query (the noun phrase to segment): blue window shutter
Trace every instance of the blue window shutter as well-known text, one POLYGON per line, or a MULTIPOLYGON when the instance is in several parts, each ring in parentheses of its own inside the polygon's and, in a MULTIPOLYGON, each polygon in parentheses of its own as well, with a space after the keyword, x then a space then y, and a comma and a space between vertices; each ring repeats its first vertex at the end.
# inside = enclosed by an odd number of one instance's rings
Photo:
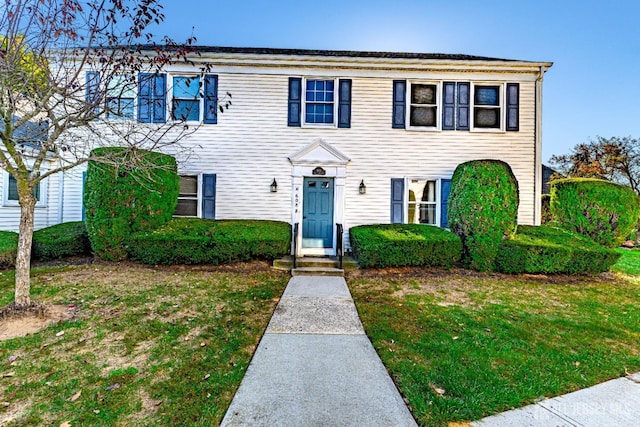
POLYGON ((338 128, 350 128, 351 114, 351 97, 352 79, 339 79, 339 93, 338 116, 338 128))
POLYGON ((288 126, 297 127, 301 127, 301 116, 302 94, 301 86, 302 80, 301 78, 297 78, 291 77, 289 80, 288 111, 288 126))
POLYGON ((443 228, 448 228, 448 200, 450 192, 451 184, 451 179, 442 179, 441 182, 441 217, 440 215, 441 221, 440 226, 443 228))
POLYGON ((203 122, 207 124, 216 124, 217 122, 218 105, 217 101, 218 77, 217 75, 206 74, 204 78, 204 117, 203 122))
POLYGON ((166 74, 158 74, 154 76, 153 93, 153 116, 152 123, 164 123, 166 120, 166 74))
POLYGON ((404 179, 400 178, 401 179, 391 179, 391 223, 404 223, 404 179))
POLYGON ((208 219, 215 219, 215 209, 216 187, 216 174, 202 174, 202 217, 208 219))
POLYGON ((456 82, 444 82, 443 87, 443 109, 442 130, 455 130, 455 120, 456 98, 455 94, 456 88, 456 82))
POLYGON ((456 128, 458 130, 470 130, 470 125, 469 121, 470 113, 470 83, 466 82, 457 83, 457 108, 456 115, 457 119, 456 128))
POLYGON ((137 118, 138 122, 147 123, 151 122, 152 113, 151 109, 152 103, 152 90, 153 82, 151 79, 153 74, 145 73, 140 73, 138 77, 138 111, 137 118))
POLYGON ((398 128, 403 129, 405 128, 406 112, 406 86, 407 84, 405 80, 393 80, 393 107, 392 124, 392 128, 398 128))
POLYGON ((86 74, 86 90, 85 99, 88 104, 94 106, 92 110, 94 114, 98 114, 99 110, 99 93, 100 77, 100 73, 96 71, 87 71, 86 74))
POLYGON ((138 77, 138 122, 147 123, 164 123, 166 120, 166 74, 140 73, 138 77))
POLYGON ((506 131, 519 131, 519 83, 507 83, 507 93, 506 110, 507 116, 506 131))

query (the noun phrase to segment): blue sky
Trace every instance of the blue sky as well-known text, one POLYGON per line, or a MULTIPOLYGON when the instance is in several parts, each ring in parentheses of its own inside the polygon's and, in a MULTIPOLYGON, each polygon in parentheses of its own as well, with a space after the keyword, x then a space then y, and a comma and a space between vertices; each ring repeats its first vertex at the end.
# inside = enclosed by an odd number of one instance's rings
POLYGON ((469 54, 502 58, 555 62, 545 76, 543 108, 543 162, 552 155, 566 153, 575 145, 597 136, 640 136, 640 2, 636 0, 579 1, 571 0, 448 0, 343 1, 331 0, 316 1, 184 0, 165 0, 165 22, 155 31, 181 41, 193 34, 200 45, 348 50, 365 50, 469 54))

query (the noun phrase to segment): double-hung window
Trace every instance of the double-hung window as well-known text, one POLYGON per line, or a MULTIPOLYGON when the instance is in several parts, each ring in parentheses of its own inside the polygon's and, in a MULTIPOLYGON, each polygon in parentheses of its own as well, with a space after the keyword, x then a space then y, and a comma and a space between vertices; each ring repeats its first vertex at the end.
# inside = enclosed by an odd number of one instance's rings
POLYGON ((210 219, 215 219, 216 179, 216 174, 189 174, 180 176, 178 202, 173 216, 190 217, 200 217, 210 219))
POLYGON ((196 76, 173 76, 172 103, 172 119, 182 121, 200 121, 201 87, 200 78, 196 76))
MULTIPOLYGON (((5 172, 4 175, 6 184, 3 197, 5 206, 19 206, 19 198, 17 184, 17 180, 9 173, 5 172)), ((46 204, 46 185, 41 185, 44 181, 40 181, 33 189, 33 193, 37 201, 36 207, 45 206, 46 204)))
POLYGON ((502 86, 492 84, 488 85, 482 84, 475 84, 473 87, 473 128, 482 130, 486 129, 497 130, 503 129, 502 124, 503 111, 502 106, 503 104, 501 90, 502 86))
POLYGON ((178 202, 174 214, 175 216, 198 217, 198 175, 180 175, 178 202))
POLYGON ((107 84, 106 103, 106 116, 110 119, 124 119, 131 120, 134 118, 135 80, 129 75, 114 75, 107 84))
POLYGON ((407 223, 436 225, 436 216, 437 201, 436 180, 430 180, 410 179, 408 182, 408 204, 407 209, 408 213, 407 218, 407 223))
POLYGON ((308 127, 321 126, 343 128, 351 128, 352 79, 330 79, 289 77, 288 112, 288 126, 293 127, 310 126, 308 127))
POLYGON ((335 99, 335 80, 330 80, 308 79, 305 86, 305 123, 310 124, 334 124, 335 99))
POLYGON ((434 83, 411 83, 409 93, 409 109, 408 113, 409 119, 409 124, 411 128, 438 129, 438 103, 439 99, 438 92, 438 84, 434 83))
POLYGON ((450 179, 440 178, 399 178, 391 180, 391 223, 405 223, 435 225, 444 228, 448 227, 448 217, 447 213, 450 184, 450 179))

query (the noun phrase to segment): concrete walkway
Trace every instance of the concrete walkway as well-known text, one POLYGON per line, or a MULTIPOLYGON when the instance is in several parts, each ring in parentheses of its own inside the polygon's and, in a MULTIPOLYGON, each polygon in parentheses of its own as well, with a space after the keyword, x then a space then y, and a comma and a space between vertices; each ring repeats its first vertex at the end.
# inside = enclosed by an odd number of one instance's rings
POLYGON ((538 403, 485 418, 470 425, 477 427, 509 427, 513 426, 528 427, 543 427, 552 426, 556 427, 575 426, 583 427, 622 426, 640 426, 640 372, 627 377, 611 380, 586 389, 542 401, 538 403))
POLYGON ((342 277, 295 276, 291 279, 259 345, 242 382, 222 422, 223 426, 417 426, 399 393, 365 334, 345 281, 342 277))

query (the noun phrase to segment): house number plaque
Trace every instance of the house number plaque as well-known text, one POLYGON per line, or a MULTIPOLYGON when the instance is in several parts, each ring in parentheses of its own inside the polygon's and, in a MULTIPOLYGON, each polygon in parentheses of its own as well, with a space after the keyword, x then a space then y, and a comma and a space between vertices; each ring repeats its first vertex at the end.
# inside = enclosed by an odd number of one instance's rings
POLYGON ((321 167, 315 167, 317 168, 313 169, 312 173, 314 176, 317 175, 322 175, 322 176, 326 175, 326 171, 321 167))

